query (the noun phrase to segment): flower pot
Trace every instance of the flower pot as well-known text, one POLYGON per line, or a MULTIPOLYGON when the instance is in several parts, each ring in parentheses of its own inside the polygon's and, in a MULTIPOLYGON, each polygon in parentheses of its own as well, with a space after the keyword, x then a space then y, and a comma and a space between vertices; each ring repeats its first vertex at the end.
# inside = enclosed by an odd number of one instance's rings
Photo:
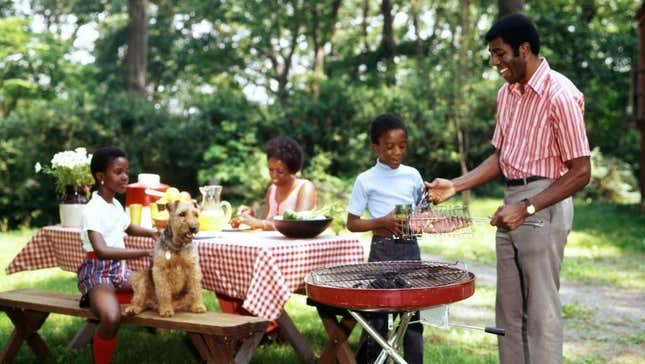
POLYGON ((86 205, 85 204, 71 203, 73 204, 61 203, 59 206, 59 210, 61 225, 64 227, 81 227, 81 222, 82 212, 86 205))
POLYGON ((80 227, 82 214, 85 205, 88 201, 87 196, 88 186, 66 186, 65 189, 66 193, 62 198, 59 207, 59 212, 61 224, 64 227, 80 227))

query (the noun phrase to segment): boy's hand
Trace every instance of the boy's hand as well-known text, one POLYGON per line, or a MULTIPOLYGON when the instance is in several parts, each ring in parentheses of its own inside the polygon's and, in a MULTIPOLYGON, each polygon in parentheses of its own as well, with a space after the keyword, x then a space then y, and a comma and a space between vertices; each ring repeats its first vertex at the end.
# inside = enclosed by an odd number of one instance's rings
POLYGON ((401 220, 397 219, 393 209, 388 215, 382 217, 382 226, 389 231, 395 236, 401 236, 402 234, 401 224, 401 220))
POLYGON ((447 179, 439 178, 435 178, 431 183, 423 182, 428 190, 428 199, 435 203, 439 203, 449 199, 454 196, 456 192, 452 181, 447 179))

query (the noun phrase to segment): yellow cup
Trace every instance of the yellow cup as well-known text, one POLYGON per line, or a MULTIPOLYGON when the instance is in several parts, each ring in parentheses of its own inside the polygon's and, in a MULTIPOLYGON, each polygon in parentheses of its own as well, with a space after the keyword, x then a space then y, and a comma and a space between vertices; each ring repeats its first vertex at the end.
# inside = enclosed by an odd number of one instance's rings
POLYGON ((154 225, 154 220, 156 217, 158 213, 157 205, 156 203, 152 203, 148 206, 150 207, 151 215, 151 224, 154 225))
POLYGON ((129 205, 129 209, 130 213, 131 223, 135 225, 141 225, 141 222, 142 204, 135 203, 137 204, 133 204, 129 205))

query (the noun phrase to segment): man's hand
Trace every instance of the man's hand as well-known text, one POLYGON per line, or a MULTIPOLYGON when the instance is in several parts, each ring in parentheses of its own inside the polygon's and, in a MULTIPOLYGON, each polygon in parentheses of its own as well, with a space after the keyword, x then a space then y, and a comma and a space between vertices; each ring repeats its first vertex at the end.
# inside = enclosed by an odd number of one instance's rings
POLYGON ((527 217, 525 204, 520 202, 521 203, 510 205, 504 205, 500 206, 492 217, 490 223, 491 225, 511 231, 517 228, 524 222, 526 217, 527 217))
POLYGON ((439 178, 435 178, 431 183, 425 182, 424 183, 428 191, 428 199, 435 203, 439 203, 449 199, 454 196, 456 192, 452 181, 447 179, 439 178))

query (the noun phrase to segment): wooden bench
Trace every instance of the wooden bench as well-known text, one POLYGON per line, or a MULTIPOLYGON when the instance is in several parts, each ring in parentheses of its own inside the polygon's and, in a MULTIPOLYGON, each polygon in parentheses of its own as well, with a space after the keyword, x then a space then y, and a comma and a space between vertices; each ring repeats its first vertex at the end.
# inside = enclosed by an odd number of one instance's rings
MULTIPOLYGON (((248 363, 261 339, 269 322, 261 318, 208 311, 202 314, 179 312, 170 318, 160 317, 156 312, 148 310, 138 315, 129 317, 123 316, 122 323, 162 329, 172 329, 185 331, 202 358, 209 363, 248 363), (242 338, 246 338, 242 342, 236 355, 235 351, 242 338)), ((48 357, 52 355, 38 332, 50 313, 62 314, 90 319, 97 319, 89 309, 80 308, 78 304, 80 295, 34 289, 20 289, 0 293, 0 310, 5 311, 13 323, 15 328, 8 341, 0 353, 0 363, 13 361, 24 340, 39 357, 48 357)))

